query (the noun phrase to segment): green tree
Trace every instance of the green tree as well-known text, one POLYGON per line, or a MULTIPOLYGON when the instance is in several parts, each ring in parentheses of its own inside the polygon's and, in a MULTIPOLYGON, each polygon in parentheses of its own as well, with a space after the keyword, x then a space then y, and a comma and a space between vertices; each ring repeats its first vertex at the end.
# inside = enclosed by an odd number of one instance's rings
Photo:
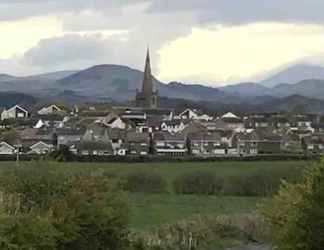
POLYGON ((265 217, 270 229, 270 234, 271 238, 280 250, 322 250, 324 246, 324 160, 316 166, 306 172, 303 182, 299 184, 293 184, 283 183, 283 184, 278 194, 274 196, 270 202, 261 205, 260 210, 265 217))
POLYGON ((0 184, 0 190, 3 195, 3 204, 0 215, 0 249, 26 249, 31 250, 55 249, 59 250, 80 249, 109 250, 122 249, 127 242, 128 208, 123 195, 114 185, 109 178, 101 176, 58 174, 42 165, 42 168, 31 168, 15 170, 2 176, 0 184))

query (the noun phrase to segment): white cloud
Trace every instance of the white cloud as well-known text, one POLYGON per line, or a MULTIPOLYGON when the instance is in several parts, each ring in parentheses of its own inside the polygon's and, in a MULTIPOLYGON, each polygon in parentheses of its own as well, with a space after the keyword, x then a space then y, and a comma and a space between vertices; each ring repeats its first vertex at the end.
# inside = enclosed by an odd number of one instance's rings
POLYGON ((10 58, 16 55, 22 54, 32 47, 36 46, 40 40, 52 37, 63 33, 61 22, 57 18, 53 17, 44 17, 40 18, 33 18, 27 19, 23 21, 7 22, 0 22, 1 45, 0 48, 0 59, 10 58))
POLYGON ((231 83, 239 81, 260 80, 255 77, 266 73, 284 64, 290 63, 294 61, 299 61, 307 57, 321 53, 324 53, 324 27, 316 25, 300 25, 276 23, 258 23, 243 26, 225 27, 219 26, 214 29, 206 29, 194 28, 189 36, 178 39, 163 48, 160 52, 159 72, 159 77, 166 80, 177 80, 201 82, 208 82, 216 84, 231 83))

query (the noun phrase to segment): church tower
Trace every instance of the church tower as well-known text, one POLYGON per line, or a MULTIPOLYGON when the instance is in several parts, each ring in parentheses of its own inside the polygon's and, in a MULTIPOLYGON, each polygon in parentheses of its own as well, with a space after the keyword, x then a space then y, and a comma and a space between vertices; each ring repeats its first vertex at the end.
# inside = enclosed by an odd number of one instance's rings
POLYGON ((137 92, 136 99, 136 106, 139 107, 143 108, 154 109, 158 107, 158 91, 154 91, 153 81, 153 77, 151 72, 150 55, 149 50, 148 48, 146 57, 144 74, 142 88, 141 92, 139 91, 137 92))

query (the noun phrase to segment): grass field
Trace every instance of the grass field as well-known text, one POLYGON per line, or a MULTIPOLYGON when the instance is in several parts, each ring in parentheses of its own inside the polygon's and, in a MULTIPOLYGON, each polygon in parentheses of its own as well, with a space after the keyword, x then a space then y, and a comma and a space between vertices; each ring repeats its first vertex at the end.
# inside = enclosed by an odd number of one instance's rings
POLYGON ((233 214, 250 212, 255 209, 256 205, 260 198, 242 197, 225 197, 209 196, 187 195, 161 194, 148 195, 144 194, 130 194, 130 203, 132 208, 131 217, 131 228, 137 230, 144 230, 152 228, 152 227, 166 223, 172 223, 176 221, 190 217, 197 214, 208 215, 233 214))
MULTIPOLYGON (((300 171, 307 165, 312 163, 300 161, 285 161, 265 162, 261 161, 255 162, 199 162, 157 163, 69 163, 45 162, 29 162, 21 163, 20 167, 34 166, 39 164, 39 167, 48 166, 58 171, 74 173, 83 172, 91 174, 103 174, 120 176, 128 173, 145 171, 154 172, 159 174, 167 180, 168 186, 168 193, 164 194, 128 194, 131 211, 131 222, 130 227, 134 230, 145 230, 165 223, 169 223, 190 217, 196 214, 210 215, 244 213, 255 209, 258 202, 261 198, 242 197, 183 195, 177 195, 172 193, 172 181, 179 175, 199 170, 208 171, 216 175, 224 178, 237 175, 245 175, 252 174, 258 171, 266 171, 270 174, 277 171, 300 171)), ((0 165, 0 172, 16 165, 11 162, 2 162, 0 165)))

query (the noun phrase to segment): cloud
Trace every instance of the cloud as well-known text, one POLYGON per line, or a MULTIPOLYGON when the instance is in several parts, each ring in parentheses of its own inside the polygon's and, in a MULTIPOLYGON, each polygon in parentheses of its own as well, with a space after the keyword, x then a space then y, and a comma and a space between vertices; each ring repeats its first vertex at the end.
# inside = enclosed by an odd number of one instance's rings
POLYGON ((25 53, 24 58, 25 62, 30 65, 43 66, 54 66, 63 63, 77 61, 91 61, 98 60, 109 57, 109 52, 106 48, 105 40, 104 40, 99 33, 97 36, 66 35, 61 37, 56 37, 48 39, 41 40, 37 46, 31 49, 25 53))
POLYGON ((261 80, 263 76, 267 74, 275 68, 296 62, 300 63, 310 61, 315 61, 315 58, 324 53, 324 49, 322 45, 324 42, 324 27, 317 25, 299 25, 279 23, 257 23, 245 25, 226 27, 220 26, 214 30, 197 28, 188 36, 177 39, 168 45, 164 46, 160 52, 159 73, 159 78, 167 80, 180 80, 186 82, 190 82, 207 83, 215 85, 222 85, 226 83, 233 83, 241 81, 252 81, 261 80))
POLYGON ((321 27, 324 23, 324 0, 170 0, 4 0, 0 0, 0 32, 9 34, 1 40, 3 45, 0 49, 0 58, 10 58, 2 61, 2 66, 6 61, 10 67, 2 67, 1 71, 11 68, 15 72, 20 69, 24 72, 33 72, 41 70, 46 71, 83 68, 97 64, 107 63, 128 65, 138 69, 142 69, 147 44, 151 48, 153 72, 164 80, 177 80, 207 82, 230 81, 256 79, 255 75, 259 76, 280 65, 302 60, 322 61, 319 56, 323 53, 320 45, 324 42, 321 37, 321 27), (44 20, 53 20, 48 25, 44 20), (111 36, 116 32, 121 34, 111 36), (15 55, 20 54, 20 58, 15 55))
POLYGON ((137 44, 133 40, 132 44, 136 47, 129 46, 127 39, 128 33, 115 35, 105 36, 100 33, 93 33, 91 34, 70 34, 41 40, 38 45, 32 48, 25 53, 21 59, 21 63, 25 66, 29 66, 33 68, 41 68, 45 71, 52 71, 72 69, 81 69, 93 66, 99 64, 115 64, 128 65, 135 68, 141 69, 143 66, 146 49, 145 44, 137 44))
POLYGON ((40 16, 49 15, 61 15, 68 12, 78 13, 83 11, 90 10, 99 10, 104 12, 120 8, 126 5, 131 5, 134 3, 145 1, 146 0, 133 0, 129 1, 123 0, 62 0, 1 0, 0 5, 0 21, 16 20, 21 19, 40 16))
POLYGON ((247 0, 199 0, 201 1, 192 0, 180 1, 168 0, 162 1, 152 1, 149 11, 155 13, 166 12, 164 13, 181 12, 191 12, 196 13, 201 23, 211 23, 235 25, 239 25, 257 22, 284 22, 313 23, 324 24, 324 15, 321 13, 324 8, 324 1, 320 0, 247 0))

